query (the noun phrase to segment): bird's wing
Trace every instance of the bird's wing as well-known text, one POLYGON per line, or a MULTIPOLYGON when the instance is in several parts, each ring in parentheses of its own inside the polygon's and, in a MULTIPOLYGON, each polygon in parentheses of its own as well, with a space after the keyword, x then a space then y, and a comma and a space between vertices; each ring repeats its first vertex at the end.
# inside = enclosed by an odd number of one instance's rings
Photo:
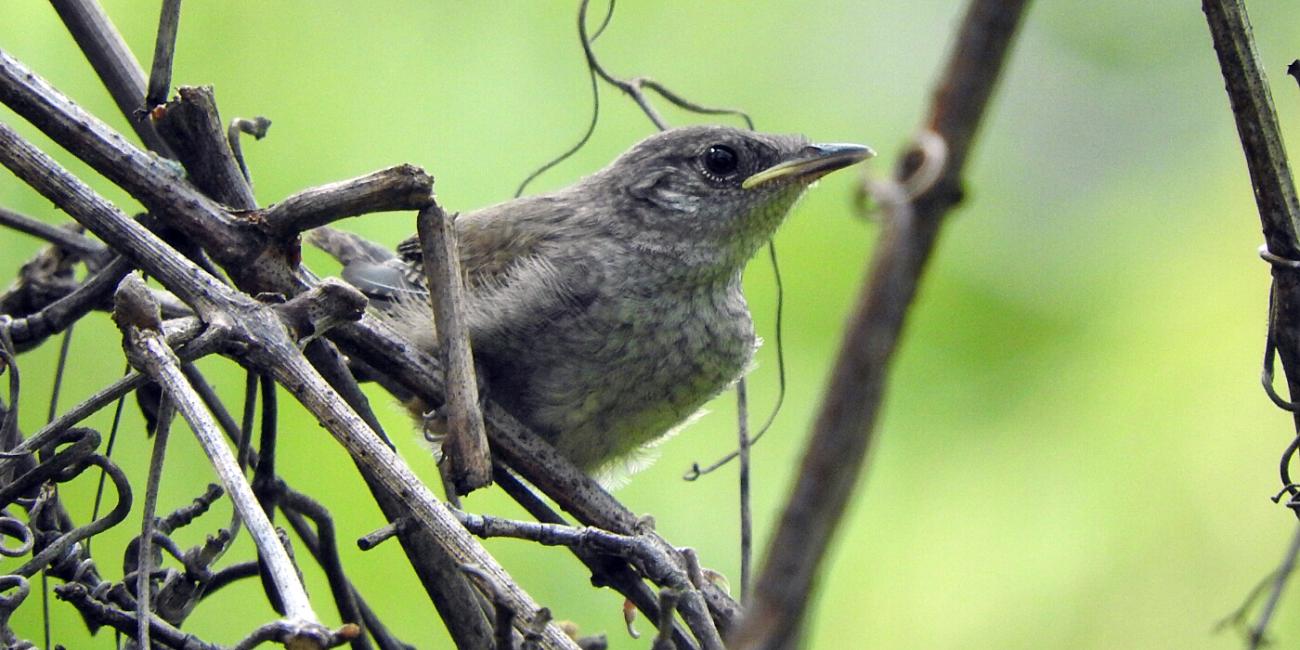
MULTIPOLYGON (((555 238, 559 231, 554 224, 564 218, 562 203, 545 196, 538 196, 512 201, 458 216, 455 221, 461 265, 466 277, 468 288, 472 291, 483 286, 502 283, 510 272, 522 261, 537 256, 544 245, 555 238)), ((423 277, 423 255, 417 236, 411 236, 397 245, 397 255, 413 269, 416 276, 423 277)))
POLYGON ((405 296, 418 297, 426 294, 419 267, 412 267, 392 252, 355 234, 327 227, 313 229, 307 236, 308 241, 339 261, 343 266, 341 274, 344 279, 370 298, 383 302, 398 299, 405 296))
MULTIPOLYGON (((566 235, 571 235, 566 201, 544 195, 512 201, 458 216, 455 222, 462 268, 465 274, 471 332, 530 331, 572 310, 580 309, 594 298, 599 267, 565 242, 566 235)), ((428 304, 421 247, 415 235, 398 244, 395 254, 375 250, 374 245, 346 232, 323 228, 313 231, 309 240, 344 264, 342 277, 374 300, 379 308, 397 320, 419 321, 426 330, 428 304)))

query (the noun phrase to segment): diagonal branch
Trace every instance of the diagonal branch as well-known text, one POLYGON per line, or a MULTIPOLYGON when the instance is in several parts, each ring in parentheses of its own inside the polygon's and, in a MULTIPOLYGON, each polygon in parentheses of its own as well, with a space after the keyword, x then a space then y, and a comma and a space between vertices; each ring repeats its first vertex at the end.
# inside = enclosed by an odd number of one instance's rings
POLYGON ((142 101, 146 94, 146 82, 143 70, 128 48, 123 38, 96 0, 51 0, 51 4, 107 88, 120 110, 126 117, 142 142, 151 151, 170 157, 170 150, 149 121, 140 118, 144 107, 142 101))
MULTIPOLYGON (((1266 243, 1261 253, 1272 265, 1273 278, 1264 376, 1269 394, 1279 406, 1291 411, 1297 435, 1284 453, 1280 469, 1285 492, 1290 492, 1293 511, 1300 517, 1300 508, 1294 507, 1300 492, 1289 476, 1289 468, 1300 440, 1300 411, 1294 405, 1300 394, 1300 261, 1300 206, 1267 80, 1262 69, 1244 4, 1241 0, 1203 0, 1202 6, 1217 55, 1248 168, 1266 243), (1292 402, 1288 404, 1275 395, 1272 386, 1273 347, 1281 358, 1292 402)), ((1298 530, 1287 555, 1277 572, 1269 599, 1249 633, 1249 648, 1259 647, 1284 587, 1293 569, 1300 536, 1298 530)))
MULTIPOLYGON (((889 363, 897 346, 907 314, 947 211, 960 201, 962 167, 1028 0, 974 0, 969 6, 947 66, 937 86, 925 128, 939 135, 948 145, 948 162, 939 179, 889 220, 876 245, 867 280, 852 316, 794 487, 756 583, 753 602, 733 643, 738 648, 785 648, 798 646, 803 614, 811 596, 815 576, 865 462, 885 388, 889 363)), ((920 154, 906 156, 897 174, 903 184, 921 162, 920 154)))
POLYGON ((116 296, 115 318, 123 332, 132 364, 162 386, 167 394, 167 398, 186 419, 212 463, 225 492, 229 495, 255 542, 260 556, 268 567, 289 620, 318 622, 311 606, 297 571, 278 537, 277 533, 259 504, 238 463, 223 438, 210 414, 184 376, 180 368, 180 362, 153 323, 130 320, 128 314, 148 309, 148 293, 140 276, 134 273, 125 279, 116 296))

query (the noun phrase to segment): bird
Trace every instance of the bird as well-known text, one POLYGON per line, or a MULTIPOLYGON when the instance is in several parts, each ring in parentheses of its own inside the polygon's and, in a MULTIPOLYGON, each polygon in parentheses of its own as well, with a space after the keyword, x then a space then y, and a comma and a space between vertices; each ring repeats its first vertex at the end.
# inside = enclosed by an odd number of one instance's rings
MULTIPOLYGON (((705 403, 733 384, 750 366, 758 343, 740 279, 746 263, 769 240, 805 191, 822 176, 875 155, 869 147, 853 144, 813 144, 803 136, 769 134, 716 124, 667 129, 641 140, 607 166, 562 189, 516 199, 458 215, 454 220, 466 290, 466 315, 475 362, 491 398, 546 439, 580 469, 603 480, 617 480, 645 466, 654 445, 693 417, 705 403)), ((417 237, 399 243, 395 255, 347 254, 336 230, 319 228, 309 239, 345 263, 341 276, 372 298, 378 312, 419 349, 433 353, 437 347, 417 237)))

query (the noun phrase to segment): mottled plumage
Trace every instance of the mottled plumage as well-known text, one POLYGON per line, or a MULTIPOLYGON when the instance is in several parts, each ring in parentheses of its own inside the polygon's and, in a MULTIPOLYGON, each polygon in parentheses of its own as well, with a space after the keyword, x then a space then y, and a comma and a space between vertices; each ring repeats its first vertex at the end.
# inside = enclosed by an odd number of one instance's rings
MULTIPOLYGON (((648 137, 603 169, 566 188, 462 214, 456 222, 462 263, 468 277, 468 319, 475 358, 486 373, 490 396, 551 441, 563 453, 586 471, 599 471, 659 438, 739 377, 752 358, 756 338, 741 287, 742 267, 772 234, 810 182, 824 174, 870 156, 870 150, 853 145, 809 145, 803 137, 761 134, 716 125, 671 130, 648 137)), ((353 264, 344 275, 367 292, 392 298, 388 312, 396 324, 423 347, 435 346, 426 299, 420 295, 419 246, 413 239, 400 244, 398 260, 353 264), (416 299, 400 298, 415 288, 416 299)))

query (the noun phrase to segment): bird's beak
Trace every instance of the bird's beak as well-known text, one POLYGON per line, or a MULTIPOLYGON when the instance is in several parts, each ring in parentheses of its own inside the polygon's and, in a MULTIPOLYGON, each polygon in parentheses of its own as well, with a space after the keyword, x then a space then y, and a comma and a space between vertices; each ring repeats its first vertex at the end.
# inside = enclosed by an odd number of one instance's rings
POLYGON ((783 162, 758 172, 746 178, 741 185, 746 190, 779 179, 800 179, 810 182, 828 173, 873 157, 875 153, 871 148, 862 145, 838 143, 834 144, 815 144, 804 147, 797 158, 783 162))

